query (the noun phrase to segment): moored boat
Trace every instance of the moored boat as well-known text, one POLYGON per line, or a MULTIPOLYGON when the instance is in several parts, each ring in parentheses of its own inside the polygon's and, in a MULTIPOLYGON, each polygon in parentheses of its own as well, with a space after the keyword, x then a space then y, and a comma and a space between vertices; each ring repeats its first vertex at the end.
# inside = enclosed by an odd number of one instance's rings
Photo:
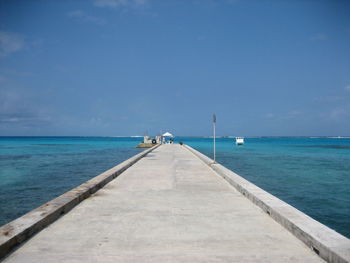
POLYGON ((236 139, 236 145, 243 145, 244 143, 244 137, 238 137, 234 138, 236 139))

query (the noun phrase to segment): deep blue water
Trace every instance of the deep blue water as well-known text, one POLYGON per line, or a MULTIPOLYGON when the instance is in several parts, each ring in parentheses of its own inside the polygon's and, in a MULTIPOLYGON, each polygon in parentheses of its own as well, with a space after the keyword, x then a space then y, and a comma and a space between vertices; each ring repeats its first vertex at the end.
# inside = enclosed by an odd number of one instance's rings
MULTIPOLYGON (((350 139, 326 138, 245 138, 244 146, 235 146, 233 138, 219 138, 217 142, 217 161, 228 168, 267 191, 297 208, 310 216, 342 234, 350 238, 350 139)), ((212 139, 206 138, 177 138, 177 141, 182 141, 212 158, 213 158, 212 139)))
MULTIPOLYGON (((350 238, 350 139, 310 138, 246 138, 243 146, 234 146, 234 139, 220 138, 217 142, 217 161, 255 184, 344 235, 350 238)), ((142 138, 66 137, 0 137, 0 226, 14 219, 69 190, 141 151, 135 147, 142 138)), ((212 139, 182 137, 175 140, 184 142, 212 158, 212 139)))
POLYGON ((0 137, 0 226, 18 217, 44 203, 62 194, 136 154, 143 150, 134 147, 143 139, 138 138, 72 137, 0 137))

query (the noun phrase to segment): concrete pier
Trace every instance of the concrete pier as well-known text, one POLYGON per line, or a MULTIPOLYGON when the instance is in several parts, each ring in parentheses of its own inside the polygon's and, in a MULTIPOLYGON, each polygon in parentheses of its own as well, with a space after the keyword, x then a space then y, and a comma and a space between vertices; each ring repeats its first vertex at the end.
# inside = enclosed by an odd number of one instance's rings
POLYGON ((138 161, 101 189, 79 204, 68 213, 38 233, 7 257, 4 262, 118 262, 294 262, 324 262, 316 253, 268 215, 264 210, 258 207, 184 146, 170 144, 160 146, 138 161))

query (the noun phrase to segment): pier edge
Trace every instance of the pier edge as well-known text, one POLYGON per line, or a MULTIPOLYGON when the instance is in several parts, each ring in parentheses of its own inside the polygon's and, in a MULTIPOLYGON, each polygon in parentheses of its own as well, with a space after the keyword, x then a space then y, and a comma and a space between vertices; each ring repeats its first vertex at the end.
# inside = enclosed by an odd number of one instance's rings
POLYGON ((0 261, 11 252, 19 245, 58 219, 84 200, 96 192, 138 161, 159 146, 159 144, 151 148, 141 152, 126 160, 114 167, 100 174, 56 198, 32 210, 20 217, 0 227, 0 261))
POLYGON ((310 217, 292 206, 269 193, 250 182, 227 168, 215 162, 205 155, 187 145, 183 146, 195 155, 243 195, 268 214, 277 222, 305 244, 323 259, 332 263, 350 263, 350 240, 344 236, 310 217))

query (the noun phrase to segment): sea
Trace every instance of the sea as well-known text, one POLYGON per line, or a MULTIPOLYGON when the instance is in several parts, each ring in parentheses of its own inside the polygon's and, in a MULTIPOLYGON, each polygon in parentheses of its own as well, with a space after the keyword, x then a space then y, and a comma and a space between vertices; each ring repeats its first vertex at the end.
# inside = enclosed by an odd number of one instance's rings
MULTIPOLYGON (((245 139, 245 144, 241 146, 236 146, 234 138, 216 138, 216 161, 265 190, 347 237, 350 238, 350 138, 330 137, 254 137, 245 139)), ((139 137, 0 137, 0 226, 9 222, 31 210, 75 187, 136 154, 143 150, 134 147, 143 139, 139 137)), ((202 137, 175 137, 175 142, 184 142, 211 158, 213 157, 213 139, 202 137)))

